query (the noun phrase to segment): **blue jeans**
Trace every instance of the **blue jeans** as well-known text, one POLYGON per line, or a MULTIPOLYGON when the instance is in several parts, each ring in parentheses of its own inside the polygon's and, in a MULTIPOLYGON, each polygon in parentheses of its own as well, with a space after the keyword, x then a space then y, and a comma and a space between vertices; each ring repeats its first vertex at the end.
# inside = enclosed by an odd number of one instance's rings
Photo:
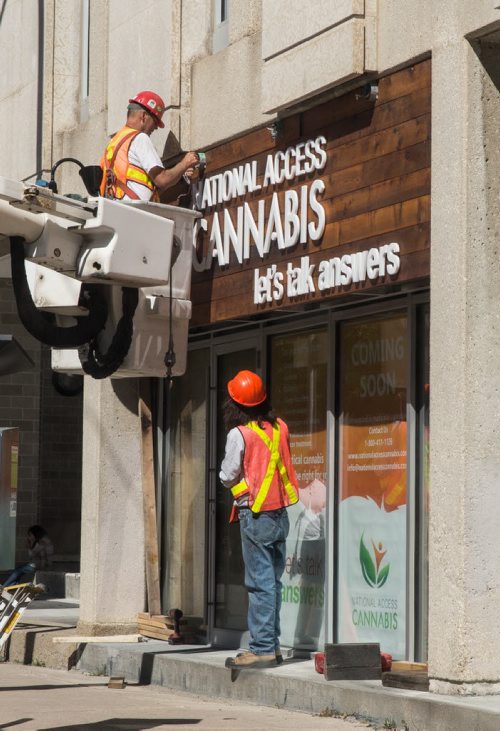
POLYGON ((239 515, 243 558, 245 567, 245 585, 248 591, 249 603, 247 619, 250 636, 249 650, 257 655, 273 654, 279 646, 282 587, 281 578, 284 572, 286 555, 286 540, 289 530, 289 521, 286 508, 254 514, 250 509, 240 510, 239 515))
POLYGON ((34 575, 36 568, 34 563, 29 562, 18 567, 10 574, 3 584, 6 587, 17 584, 21 578, 26 574, 34 575))

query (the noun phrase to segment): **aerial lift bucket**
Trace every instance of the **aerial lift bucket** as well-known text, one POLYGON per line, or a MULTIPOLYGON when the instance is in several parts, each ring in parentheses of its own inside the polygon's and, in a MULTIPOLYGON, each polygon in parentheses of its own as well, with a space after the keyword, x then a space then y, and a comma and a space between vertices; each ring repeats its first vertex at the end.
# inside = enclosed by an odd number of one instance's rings
MULTIPOLYGON (((201 213, 189 209, 143 201, 124 203, 99 197, 83 201, 65 197, 39 186, 30 186, 0 177, 0 237, 10 238, 18 283, 26 276, 16 289, 24 296, 16 296, 21 320, 33 335, 53 348, 52 369, 68 373, 85 371, 94 377, 116 377, 182 375, 185 369, 189 321, 191 314, 190 297, 194 223, 201 213), (56 330, 39 317, 36 309, 52 313, 56 318, 56 330), (174 366, 167 363, 166 352, 175 349, 174 366), (89 357, 82 348, 86 342, 90 344, 89 357), (24 251, 24 263, 20 258, 18 251, 24 251)), ((89 170, 91 188, 94 171, 89 170)))

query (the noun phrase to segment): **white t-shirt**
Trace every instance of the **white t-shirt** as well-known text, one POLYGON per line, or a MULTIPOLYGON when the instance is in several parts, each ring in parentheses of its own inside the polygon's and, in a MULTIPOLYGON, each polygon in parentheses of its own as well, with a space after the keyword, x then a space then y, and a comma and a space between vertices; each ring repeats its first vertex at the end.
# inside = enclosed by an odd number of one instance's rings
MULTIPOLYGON (((229 431, 226 439, 225 454, 221 467, 219 475, 222 483, 229 488, 238 483, 243 478, 243 461, 245 448, 245 444, 243 436, 240 430, 236 426, 229 431)), ((234 500, 239 507, 248 506, 248 495, 246 494, 234 500)))
MULTIPOLYGON (((130 145, 128 155, 130 164, 134 165, 143 169, 149 174, 150 170, 155 167, 164 168, 163 164, 150 138, 146 133, 140 132, 133 140, 130 145)), ((133 182, 129 182, 128 185, 138 195, 141 200, 150 200, 152 193, 150 189, 143 185, 133 182)), ((122 200, 132 200, 126 194, 122 200)))

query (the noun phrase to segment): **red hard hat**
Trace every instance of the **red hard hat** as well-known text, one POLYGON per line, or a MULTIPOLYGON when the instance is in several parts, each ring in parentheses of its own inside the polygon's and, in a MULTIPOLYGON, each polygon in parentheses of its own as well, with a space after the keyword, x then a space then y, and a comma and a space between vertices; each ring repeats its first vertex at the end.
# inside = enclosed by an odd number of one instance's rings
POLYGON ((152 91, 141 91, 133 98, 129 99, 129 103, 135 103, 140 105, 147 111, 154 116, 160 129, 165 127, 164 123, 162 121, 162 116, 165 110, 165 105, 161 97, 152 91))
POLYGON ((239 404, 244 406, 251 407, 256 406, 265 401, 266 397, 266 392, 261 378, 254 372, 247 370, 241 370, 227 385, 228 393, 233 400, 239 404))

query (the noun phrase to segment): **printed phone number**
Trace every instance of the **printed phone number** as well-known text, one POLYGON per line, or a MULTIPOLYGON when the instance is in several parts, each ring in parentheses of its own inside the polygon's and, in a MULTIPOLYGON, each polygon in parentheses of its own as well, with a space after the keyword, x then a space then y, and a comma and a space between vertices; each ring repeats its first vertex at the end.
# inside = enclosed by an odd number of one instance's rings
POLYGON ((389 437, 384 438, 368 439, 364 440, 366 446, 370 447, 375 446, 391 446, 393 443, 393 438, 389 437))

